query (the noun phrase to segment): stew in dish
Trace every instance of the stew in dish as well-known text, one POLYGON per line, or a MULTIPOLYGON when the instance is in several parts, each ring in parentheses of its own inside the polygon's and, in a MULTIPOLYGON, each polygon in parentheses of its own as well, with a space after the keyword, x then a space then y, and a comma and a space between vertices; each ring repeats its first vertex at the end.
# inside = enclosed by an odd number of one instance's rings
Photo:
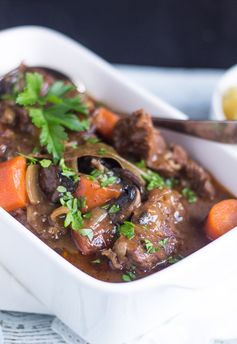
POLYGON ((86 94, 81 94, 71 82, 59 73, 54 73, 46 68, 21 66, 4 76, 0 82, 0 205, 32 232, 59 254, 81 270, 98 279, 111 282, 132 281, 167 267, 202 247, 237 224, 237 201, 213 179, 208 172, 188 155, 184 148, 174 143, 167 143, 157 128, 153 127, 150 115, 141 109, 127 116, 117 114, 92 99, 86 94))

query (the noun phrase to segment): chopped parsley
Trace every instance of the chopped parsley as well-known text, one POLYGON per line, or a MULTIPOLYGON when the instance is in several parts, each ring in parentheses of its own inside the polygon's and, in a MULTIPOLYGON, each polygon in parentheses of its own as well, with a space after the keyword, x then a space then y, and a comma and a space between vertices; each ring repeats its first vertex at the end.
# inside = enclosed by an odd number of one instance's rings
POLYGON ((161 189, 165 187, 165 182, 164 178, 159 175, 159 174, 148 169, 146 169, 146 173, 142 175, 143 179, 147 182, 147 190, 150 191, 156 188, 161 189))
POLYGON ((161 247, 164 248, 166 247, 169 240, 169 238, 166 238, 162 239, 158 242, 161 247))
POLYGON ((101 187, 106 187, 116 183, 117 182, 117 178, 112 171, 109 171, 105 173, 102 172, 97 169, 95 169, 91 172, 90 177, 93 180, 97 179, 99 182, 101 187))
POLYGON ((87 207, 86 200, 86 198, 84 197, 79 197, 78 200, 78 205, 80 209, 83 209, 87 207))
POLYGON ((58 186, 57 189, 58 192, 61 193, 66 193, 67 191, 67 189, 63 186, 58 186))
POLYGON ((120 210, 120 206, 117 204, 115 204, 111 206, 108 212, 110 213, 108 214, 114 214, 119 212, 120 210))
POLYGON ((48 168, 52 163, 52 161, 48 159, 44 159, 40 160, 39 159, 34 157, 30 155, 25 155, 21 153, 17 153, 21 156, 27 159, 27 160, 30 165, 33 165, 38 163, 44 168, 48 168))
POLYGON ((190 204, 195 203, 197 200, 197 196, 195 192, 189 188, 187 187, 186 187, 182 189, 182 194, 187 200, 190 204))
POLYGON ((135 165, 140 168, 142 169, 146 169, 146 167, 145 160, 141 160, 140 162, 136 162, 135 165))
POLYGON ((76 171, 72 169, 67 166, 66 165, 64 159, 61 159, 59 162, 59 166, 62 172, 62 175, 68 178, 73 178, 75 183, 76 182, 79 180, 79 177, 76 171))
POLYGON ((174 257, 170 256, 167 260, 168 263, 170 264, 174 264, 181 260, 183 257, 182 256, 174 257))
POLYGON ((39 160, 36 158, 30 155, 27 155, 20 153, 17 154, 23 157, 27 160, 28 164, 31 165, 37 164, 39 160))
POLYGON ((44 160, 40 160, 39 163, 43 168, 48 168, 52 163, 52 161, 48 159, 42 159, 44 160))
POLYGON ((173 177, 167 178, 166 179, 162 177, 159 173, 153 171, 147 168, 144 160, 140 160, 142 161, 135 163, 135 165, 143 170, 144 170, 144 174, 142 176, 145 181, 146 181, 147 185, 147 190, 150 191, 156 188, 160 189, 164 188, 168 188, 172 189, 179 184, 179 180, 178 179, 173 177))
POLYGON ((95 144, 101 141, 96 137, 89 137, 84 140, 89 143, 95 144))
POLYGON ((175 186, 179 185, 180 182, 179 179, 173 177, 169 177, 171 178, 167 178, 165 181, 165 184, 167 188, 173 189, 175 186))
POLYGON ((103 174, 100 178, 99 176, 99 180, 101 187, 106 187, 116 183, 117 181, 117 177, 112 174, 114 173, 110 172, 106 173, 108 174, 103 174))
POLYGON ((130 271, 131 272, 127 272, 127 273, 122 275, 122 280, 125 282, 130 282, 136 279, 136 277, 135 273, 130 271))
POLYGON ((131 239, 134 238, 135 234, 135 226, 132 222, 128 221, 126 221, 121 225, 119 227, 119 231, 120 235, 122 235, 126 237, 127 239, 131 239))
POLYGON ((144 246, 146 250, 147 253, 151 254, 156 252, 157 250, 154 246, 152 242, 148 239, 144 239, 144 246))
POLYGON ((101 259, 97 258, 99 259, 96 259, 90 262, 93 264, 100 264, 101 263, 101 259))
POLYGON ((91 212, 86 212, 88 213, 83 214, 83 218, 88 219, 90 219, 92 215, 91 212))
POLYGON ((94 234, 93 235, 93 230, 90 228, 81 228, 83 229, 79 229, 78 232, 83 236, 89 237, 87 238, 91 241, 92 241, 94 234))
POLYGON ((68 209, 68 211, 64 221, 64 226, 67 227, 70 225, 74 231, 76 231, 82 235, 87 237, 91 241, 93 238, 93 233, 92 229, 88 228, 83 228, 84 223, 83 216, 81 212, 81 207, 85 206, 84 205, 84 201, 82 199, 74 198, 70 191, 69 193, 66 188, 63 186, 58 186, 57 190, 61 195, 60 199, 60 203, 68 209))
POLYGON ((16 96, 16 103, 25 107, 28 111, 30 118, 35 126, 40 129, 40 144, 47 149, 48 153, 52 154, 53 158, 55 162, 59 161, 65 149, 64 142, 68 139, 68 135, 64 129, 69 129, 75 131, 86 131, 89 127, 89 123, 88 119, 84 120, 79 119, 75 112, 79 112, 84 115, 88 115, 88 108, 82 103, 81 99, 78 95, 71 98, 67 98, 67 93, 75 89, 74 85, 69 85, 61 81, 57 81, 50 87, 45 95, 43 95, 44 80, 42 75, 38 73, 26 73, 25 78, 26 85, 24 90, 16 96))
POLYGON ((102 155, 106 154, 107 152, 107 150, 106 149, 101 147, 101 149, 100 147, 97 151, 97 154, 102 155))
POLYGON ((169 239, 168 238, 164 238, 166 239, 163 239, 158 242, 159 246, 160 247, 155 247, 153 243, 148 239, 143 239, 144 245, 145 250, 146 248, 146 252, 150 254, 160 251, 161 247, 162 247, 164 250, 167 244, 169 239))

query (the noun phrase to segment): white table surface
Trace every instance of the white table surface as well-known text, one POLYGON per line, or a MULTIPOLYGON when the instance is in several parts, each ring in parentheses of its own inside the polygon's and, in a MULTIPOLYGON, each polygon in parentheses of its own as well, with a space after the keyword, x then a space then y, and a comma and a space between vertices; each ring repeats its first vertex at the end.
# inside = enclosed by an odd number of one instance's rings
MULTIPOLYGON (((171 69, 144 67, 127 66, 117 66, 125 75, 136 83, 141 85, 170 103, 191 117, 200 118, 208 117, 210 110, 210 105, 212 93, 215 86, 223 72, 222 70, 210 70, 196 69, 192 70, 178 69, 171 69)), ((50 313, 47 309, 16 281, 13 276, 2 267, 0 261, 0 309, 5 310, 0 312, 0 324, 2 324, 4 339, 4 344, 10 344, 14 343, 19 344, 37 344, 59 344, 67 343, 50 327, 54 317, 47 315, 42 315, 6 312, 5 311, 12 311, 36 313, 50 313)), ((0 335, 0 344, 1 342, 1 333, 0 335)))

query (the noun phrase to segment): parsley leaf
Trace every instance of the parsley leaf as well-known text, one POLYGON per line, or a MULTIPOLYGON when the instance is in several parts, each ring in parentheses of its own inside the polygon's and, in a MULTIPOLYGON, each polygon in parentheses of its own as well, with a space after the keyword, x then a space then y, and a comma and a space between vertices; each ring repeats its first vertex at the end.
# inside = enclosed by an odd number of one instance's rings
POLYGON ((45 95, 42 95, 42 91, 44 82, 41 74, 35 73, 26 73, 25 80, 26 85, 24 91, 19 94, 16 99, 16 103, 26 107, 34 125, 41 130, 40 133, 40 142, 41 146, 45 146, 56 162, 60 159, 65 148, 63 143, 68 139, 68 135, 64 129, 69 129, 75 131, 84 131, 88 130, 90 124, 88 119, 80 120, 74 112, 79 112, 85 115, 89 113, 86 107, 82 102, 81 99, 78 95, 70 98, 67 97, 67 93, 76 88, 72 85, 67 84, 62 81, 57 81, 50 87, 45 95))
POLYGON ((122 280, 125 282, 130 282, 136 279, 136 276, 134 272, 127 272, 127 273, 122 275, 122 280))
POLYGON ((93 235, 93 230, 90 228, 82 228, 84 229, 80 229, 78 232, 83 236, 89 237, 87 238, 91 241, 93 239, 94 233, 93 235))
POLYGON ((114 214, 120 211, 120 206, 117 204, 115 204, 111 206, 108 212, 110 214, 114 214))
POLYGON ((50 166, 52 162, 52 161, 48 159, 44 159, 40 160, 30 155, 25 155, 21 153, 17 153, 21 156, 22 156, 27 159, 29 164, 32 165, 39 163, 43 168, 46 168, 50 166))
POLYGON ((145 174, 142 175, 143 179, 147 182, 147 190, 150 191, 156 188, 157 188, 161 189, 165 187, 165 183, 164 178, 162 178, 159 174, 148 169, 147 169, 145 174))
POLYGON ((108 151, 104 148, 100 148, 97 150, 97 154, 102 155, 106 154, 107 152, 108 151))
POLYGON ((163 188, 168 188, 172 189, 173 188, 177 185, 179 184, 179 180, 175 178, 172 177, 165 179, 156 172, 153 171, 147 168, 146 165, 145 160, 141 160, 140 162, 135 163, 136 166, 145 171, 144 172, 142 175, 143 179, 147 182, 147 190, 150 191, 156 188, 162 189, 163 188))
POLYGON ((60 202, 62 205, 68 208, 68 211, 64 221, 64 226, 67 227, 70 225, 73 230, 79 232, 82 236, 86 236, 91 241, 93 238, 93 230, 90 228, 83 228, 84 224, 83 216, 80 209, 84 207, 85 203, 84 199, 80 198, 74 198, 70 191, 69 193, 66 188, 63 186, 58 186, 57 191, 61 193, 60 202))
POLYGON ((144 245, 147 253, 151 254, 156 252, 156 249, 153 244, 149 239, 144 239, 144 245))
POLYGON ((88 213, 83 214, 83 218, 88 219, 90 219, 92 215, 91 212, 86 212, 88 213))
POLYGON ((43 84, 43 78, 41 74, 35 73, 26 73, 26 86, 23 92, 18 95, 16 99, 16 102, 21 105, 26 106, 32 105, 36 103, 38 101, 43 84))
POLYGON ((62 195, 60 198, 60 204, 68 208, 68 211, 66 217, 64 221, 64 226, 67 227, 71 225, 73 230, 78 231, 82 228, 84 223, 80 209, 80 204, 77 198, 74 198, 70 191, 69 193, 66 188, 63 186, 58 186, 57 191, 62 195))
POLYGON ((91 172, 90 176, 92 180, 93 180, 97 179, 99 182, 101 187, 106 187, 110 185, 115 184, 117 182, 117 178, 112 171, 109 171, 105 173, 102 172, 97 169, 95 169, 91 172))
POLYGON ((162 239, 158 242, 161 247, 164 248, 165 248, 169 240, 168 238, 163 238, 165 239, 162 239))
POLYGON ((143 169, 147 168, 146 167, 145 160, 141 160, 140 162, 136 162, 135 165, 140 168, 143 169))
POLYGON ((40 167, 47 168, 52 164, 52 161, 48 159, 42 159, 40 162, 39 160, 39 164, 42 166, 40 167))
POLYGON ((182 259, 184 258, 181 256, 175 257, 169 256, 171 257, 168 257, 167 261, 169 264, 173 264, 176 263, 182 259))
POLYGON ((197 196, 195 192, 189 188, 187 187, 186 187, 182 189, 182 195, 187 199, 190 204, 192 203, 196 203, 197 199, 197 196))
POLYGON ((75 89, 75 87, 73 85, 67 84, 62 81, 56 81, 49 89, 47 94, 47 98, 52 97, 60 97, 64 95, 66 93, 71 91, 75 89))
POLYGON ((165 180, 166 187, 172 189, 176 186, 179 185, 180 182, 179 179, 172 177, 168 178, 165 180))
POLYGON ((121 225, 119 227, 119 231, 120 235, 122 235, 129 239, 130 239, 134 238, 135 234, 135 226, 132 222, 128 221, 126 221, 121 225))
POLYGON ((38 159, 30 155, 26 155, 21 153, 18 153, 18 154, 26 159, 27 159, 27 161, 29 165, 33 165, 37 163, 38 161, 38 159))
POLYGON ((62 175, 68 178, 72 178, 71 177, 75 180, 73 181, 76 182, 79 180, 79 177, 76 171, 72 169, 67 166, 66 165, 64 159, 60 159, 59 164, 59 166, 62 172, 62 175))

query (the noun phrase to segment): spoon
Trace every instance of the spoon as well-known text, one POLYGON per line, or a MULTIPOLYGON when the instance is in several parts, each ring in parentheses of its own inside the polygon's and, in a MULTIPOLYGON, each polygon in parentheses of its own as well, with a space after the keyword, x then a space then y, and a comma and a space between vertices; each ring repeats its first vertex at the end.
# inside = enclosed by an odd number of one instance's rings
POLYGON ((208 120, 178 119, 170 119, 158 117, 152 117, 153 123, 155 126, 172 130, 177 132, 186 134, 200 138, 217 142, 229 144, 237 144, 237 121, 231 120, 226 121, 222 120, 208 120))
MULTIPOLYGON (((171 119, 159 117, 152 116, 152 119, 154 126, 169 129, 177 132, 186 134, 200 138, 217 142, 229 144, 237 144, 237 121, 230 120, 226 121, 222 120, 208 120, 178 119, 171 119)), ((76 82, 70 78, 64 73, 52 68, 48 67, 37 66, 36 68, 40 68, 53 75, 58 79, 68 81, 74 84, 77 88, 80 93, 83 93, 87 90, 83 82, 76 82)), ((0 78, 0 90, 1 88, 1 83, 4 77, 0 78)), ((15 71, 8 73, 9 76, 15 71)))

